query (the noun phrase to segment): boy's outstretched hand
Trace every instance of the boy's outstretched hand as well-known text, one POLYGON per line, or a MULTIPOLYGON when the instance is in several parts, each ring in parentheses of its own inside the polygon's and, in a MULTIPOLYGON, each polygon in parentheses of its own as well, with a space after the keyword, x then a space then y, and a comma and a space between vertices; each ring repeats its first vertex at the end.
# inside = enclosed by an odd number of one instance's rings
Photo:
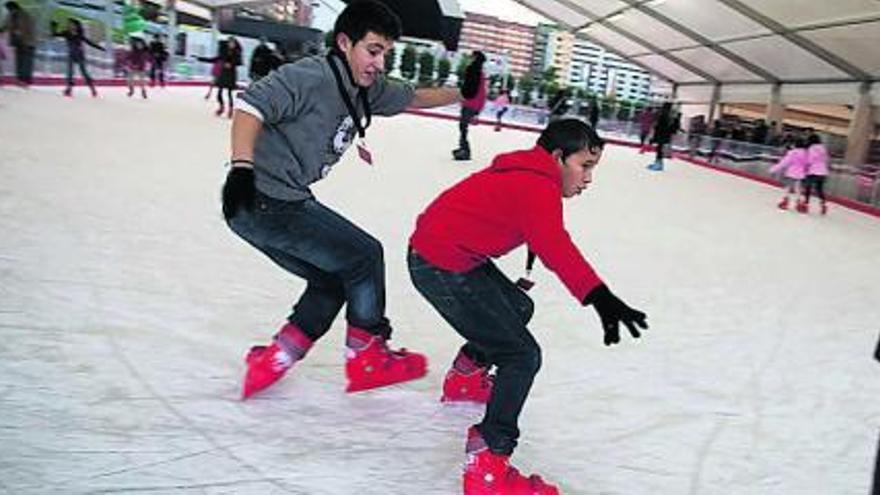
POLYGON ((604 342, 606 346, 619 343, 620 337, 619 324, 623 323, 628 329, 633 338, 638 338, 642 335, 636 326, 647 330, 646 314, 627 305, 610 291, 606 285, 602 284, 591 291, 583 300, 584 305, 592 304, 600 318, 604 333, 604 342))

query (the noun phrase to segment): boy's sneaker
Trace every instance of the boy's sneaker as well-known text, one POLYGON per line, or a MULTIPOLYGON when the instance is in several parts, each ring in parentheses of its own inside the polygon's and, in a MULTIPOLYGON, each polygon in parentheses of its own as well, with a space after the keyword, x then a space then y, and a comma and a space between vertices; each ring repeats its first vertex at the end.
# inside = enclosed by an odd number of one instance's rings
POLYGON ((372 334, 360 328, 349 326, 346 341, 347 350, 346 357, 346 373, 348 381, 347 392, 356 392, 408 381, 420 378, 427 374, 427 361, 424 355, 417 353, 410 352, 403 348, 396 350, 389 349, 386 340, 381 336, 372 334))

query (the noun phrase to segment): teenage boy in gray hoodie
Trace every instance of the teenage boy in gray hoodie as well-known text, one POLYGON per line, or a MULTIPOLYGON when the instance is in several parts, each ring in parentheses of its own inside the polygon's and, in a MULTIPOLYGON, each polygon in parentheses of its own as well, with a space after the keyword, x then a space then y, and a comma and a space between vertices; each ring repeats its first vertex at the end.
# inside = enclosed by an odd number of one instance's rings
MULTIPOLYGON (((307 280, 306 289, 269 345, 253 347, 246 357, 247 369, 243 390, 244 399, 278 381, 326 332, 344 304, 348 326, 346 371, 349 393, 420 378, 426 374, 427 362, 422 354, 388 348, 392 330, 385 313, 384 261, 381 242, 317 200, 308 186, 326 176, 357 135, 362 139, 373 115, 396 115, 411 106, 424 108, 452 104, 461 99, 457 88, 417 88, 383 79, 384 58, 401 32, 400 19, 383 4, 373 1, 354 1, 336 18, 333 47, 329 54, 309 57, 281 67, 253 85, 242 96, 232 123, 230 170, 223 188, 223 210, 227 223, 234 232, 286 270, 307 280)), ((362 140, 358 145, 360 158, 370 163, 371 157, 362 140)))

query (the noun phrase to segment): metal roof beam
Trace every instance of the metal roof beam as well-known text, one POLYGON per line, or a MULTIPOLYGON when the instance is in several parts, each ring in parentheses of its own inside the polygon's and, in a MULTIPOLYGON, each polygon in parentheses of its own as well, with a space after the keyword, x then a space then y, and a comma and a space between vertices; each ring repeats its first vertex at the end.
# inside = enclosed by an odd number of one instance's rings
MULTIPOLYGON (((617 55, 631 63, 640 67, 648 72, 656 75, 674 84, 675 80, 667 75, 658 70, 649 67, 636 61, 631 60, 625 55, 603 43, 598 41, 587 35, 589 41, 601 47, 607 51, 617 55)), ((515 2, 536 12, 549 19, 556 20, 553 16, 539 8, 530 4, 525 0, 512 0, 515 2)), ((573 29, 576 27, 572 26, 570 27, 573 29)))
POLYGON ((779 82, 779 78, 762 68, 752 63, 740 56, 672 19, 650 8, 645 3, 640 3, 634 0, 620 0, 628 5, 665 25, 698 42, 700 45, 710 49, 725 58, 759 76, 768 82, 779 82))
POLYGON ((801 36, 774 20, 749 7, 738 0, 716 0, 767 28, 820 59, 858 80, 865 81, 871 79, 870 75, 839 56, 823 48, 817 44, 801 36))
MULTIPOLYGON (((624 29, 620 28, 589 10, 568 0, 555 0, 560 4, 573 11, 580 13, 592 21, 584 26, 577 27, 573 27, 574 32, 591 24, 598 23, 615 32, 635 42, 648 48, 652 51, 695 74, 711 82, 719 82, 715 77, 699 68, 673 55, 666 53, 660 48, 624 29)), ((629 57, 623 56, 629 61, 629 57)), ((672 80, 674 83, 679 81, 672 80)))
MULTIPOLYGON (((853 84, 857 83, 870 84, 880 82, 879 78, 873 78, 863 81, 854 80, 849 78, 821 78, 817 79, 802 79, 786 80, 777 84, 790 85, 825 84, 853 84)), ((758 85, 773 84, 765 81, 745 80, 732 80, 723 82, 724 86, 737 85, 758 85)), ((707 86, 713 83, 699 81, 697 82, 685 82, 679 83, 679 86, 685 87, 692 86, 707 86)))

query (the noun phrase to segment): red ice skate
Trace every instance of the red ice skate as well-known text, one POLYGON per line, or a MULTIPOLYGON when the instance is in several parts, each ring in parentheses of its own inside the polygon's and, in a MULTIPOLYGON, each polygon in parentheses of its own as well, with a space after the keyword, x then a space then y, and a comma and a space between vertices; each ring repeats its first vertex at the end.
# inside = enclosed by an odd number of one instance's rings
POLYGON ((220 104, 220 105, 216 111, 215 110, 215 115, 219 117, 220 115, 221 117, 224 112, 225 108, 223 104, 220 104))
POLYGON ((72 97, 72 88, 69 87, 64 90, 63 95, 66 97, 72 97))
POLYGON ((292 324, 286 324, 276 336, 274 342, 268 346, 253 346, 246 356, 247 370, 244 382, 242 396, 243 400, 264 389, 281 379, 297 360, 301 359, 312 345, 312 341, 297 327, 292 324))
POLYGON ((444 380, 441 402, 466 402, 487 403, 491 394, 494 381, 494 377, 488 373, 489 367, 481 367, 463 353, 459 352, 452 366, 447 373, 444 380))
POLYGON ((346 373, 348 380, 347 392, 356 392, 385 386, 417 379, 427 375, 427 361, 424 355, 407 351, 406 349, 392 350, 388 348, 386 340, 380 336, 372 334, 360 328, 349 326, 346 342, 347 348, 346 373))
POLYGON ((798 201, 796 205, 796 211, 800 213, 804 214, 808 213, 808 205, 809 204, 804 201, 798 201))
POLYGON ((540 476, 533 474, 527 477, 523 476, 518 470, 509 464, 509 456, 492 453, 475 427, 471 427, 468 431, 468 437, 466 449, 467 455, 467 462, 464 468, 463 479, 463 495, 560 495, 558 488, 544 481, 540 476))
POLYGON ((788 210, 789 206, 789 197, 784 197, 777 206, 781 210, 788 210))
POLYGON ((233 119, 234 107, 231 103, 228 109, 227 117, 230 119, 233 119))
POLYGON ((825 201, 822 201, 820 204, 820 211, 821 215, 826 215, 827 213, 827 205, 825 201))

